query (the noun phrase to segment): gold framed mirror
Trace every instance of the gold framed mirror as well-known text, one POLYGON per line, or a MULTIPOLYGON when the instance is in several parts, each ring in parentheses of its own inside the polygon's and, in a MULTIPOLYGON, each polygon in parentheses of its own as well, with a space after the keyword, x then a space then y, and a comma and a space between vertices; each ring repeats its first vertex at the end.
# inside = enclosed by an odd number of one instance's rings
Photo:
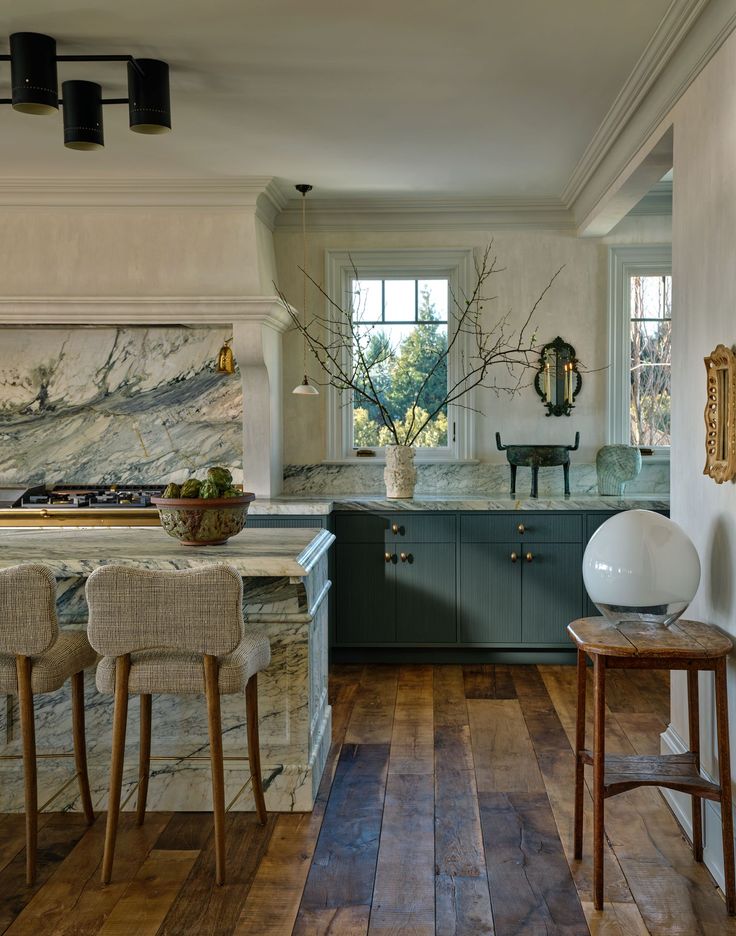
POLYGON ((732 479, 736 476, 736 353, 730 348, 720 343, 710 355, 704 358, 707 376, 707 398, 704 414, 706 430, 705 446, 706 450, 706 462, 703 472, 719 484, 732 479))

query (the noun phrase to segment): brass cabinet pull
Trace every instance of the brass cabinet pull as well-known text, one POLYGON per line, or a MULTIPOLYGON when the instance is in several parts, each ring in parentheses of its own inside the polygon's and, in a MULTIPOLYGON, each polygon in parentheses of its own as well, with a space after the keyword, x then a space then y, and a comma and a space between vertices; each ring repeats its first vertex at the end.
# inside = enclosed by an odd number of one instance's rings
POLYGON ((392 554, 388 552, 384 552, 384 559, 386 563, 390 563, 392 560, 392 554))
POLYGON ((394 535, 398 535, 399 531, 400 533, 400 528, 398 524, 394 522, 391 526, 391 530, 394 535))
POLYGON ((400 558, 402 562, 413 562, 413 556, 411 553, 407 553, 401 552, 400 554, 400 558))
POLYGON ((512 563, 516 562, 518 558, 518 556, 516 552, 512 552, 510 555, 510 559, 512 563))
POLYGON ((527 552, 525 556, 525 558, 528 563, 532 562, 534 557, 532 553, 531 552, 527 552))
POLYGON ((525 525, 523 523, 519 523, 517 527, 518 533, 523 535, 526 531, 525 525))

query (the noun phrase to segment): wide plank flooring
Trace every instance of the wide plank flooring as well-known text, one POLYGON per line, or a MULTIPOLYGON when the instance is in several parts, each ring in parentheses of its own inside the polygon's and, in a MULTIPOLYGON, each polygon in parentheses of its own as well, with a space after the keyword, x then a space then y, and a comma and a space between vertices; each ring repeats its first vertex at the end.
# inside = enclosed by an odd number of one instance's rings
MULTIPOLYGON (((661 795, 652 788, 636 790, 606 801, 605 910, 597 913, 591 904, 592 864, 590 851, 591 777, 587 775, 585 856, 579 863, 572 860, 572 807, 575 670, 565 666, 338 665, 331 669, 330 692, 333 709, 333 745, 315 809, 312 814, 272 815, 263 829, 251 814, 230 813, 227 818, 227 884, 215 886, 211 815, 150 813, 141 829, 130 812, 122 816, 112 885, 98 884, 105 815, 88 830, 79 815, 43 814, 39 823, 39 876, 34 888, 25 886, 22 816, 0 816, 0 934, 96 934, 304 936, 579 936, 708 936, 736 934, 736 923, 726 916, 724 900, 706 869, 692 862, 689 846, 661 795)), ((668 679, 661 674, 613 671, 608 678, 607 750, 613 753, 655 753, 668 718, 668 679)))

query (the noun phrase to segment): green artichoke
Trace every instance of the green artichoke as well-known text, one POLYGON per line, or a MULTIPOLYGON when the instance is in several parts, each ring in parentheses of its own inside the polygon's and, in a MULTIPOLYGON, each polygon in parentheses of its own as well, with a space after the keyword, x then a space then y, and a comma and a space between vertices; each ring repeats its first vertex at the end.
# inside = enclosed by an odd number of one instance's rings
POLYGON ((178 484, 173 482, 168 484, 165 488, 163 492, 162 497, 167 498, 180 498, 181 494, 181 486, 178 484))
POLYGON ((216 484, 221 494, 232 486, 232 473, 227 469, 219 466, 208 469, 207 475, 208 479, 216 484))
POLYGON ((201 483, 198 479, 194 478, 188 480, 181 486, 180 493, 180 498, 199 498, 201 483))
POLYGON ((203 481, 199 489, 199 497, 203 499, 214 499, 220 497, 220 490, 214 480, 209 478, 203 481))

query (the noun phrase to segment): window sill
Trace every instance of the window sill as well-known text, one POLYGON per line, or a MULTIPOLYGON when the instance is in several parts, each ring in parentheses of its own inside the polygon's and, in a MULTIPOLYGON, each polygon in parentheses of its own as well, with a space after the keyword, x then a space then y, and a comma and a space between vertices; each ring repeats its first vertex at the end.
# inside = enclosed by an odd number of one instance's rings
MULTIPOLYGON (((439 457, 415 456, 414 461, 415 465, 433 464, 454 465, 475 465, 480 463, 480 459, 458 459, 450 457, 439 457)), ((325 459, 320 464, 327 466, 333 465, 336 466, 342 465, 343 466, 361 464, 376 464, 385 465, 386 461, 384 456, 375 456, 373 457, 352 457, 340 459, 325 459)))

